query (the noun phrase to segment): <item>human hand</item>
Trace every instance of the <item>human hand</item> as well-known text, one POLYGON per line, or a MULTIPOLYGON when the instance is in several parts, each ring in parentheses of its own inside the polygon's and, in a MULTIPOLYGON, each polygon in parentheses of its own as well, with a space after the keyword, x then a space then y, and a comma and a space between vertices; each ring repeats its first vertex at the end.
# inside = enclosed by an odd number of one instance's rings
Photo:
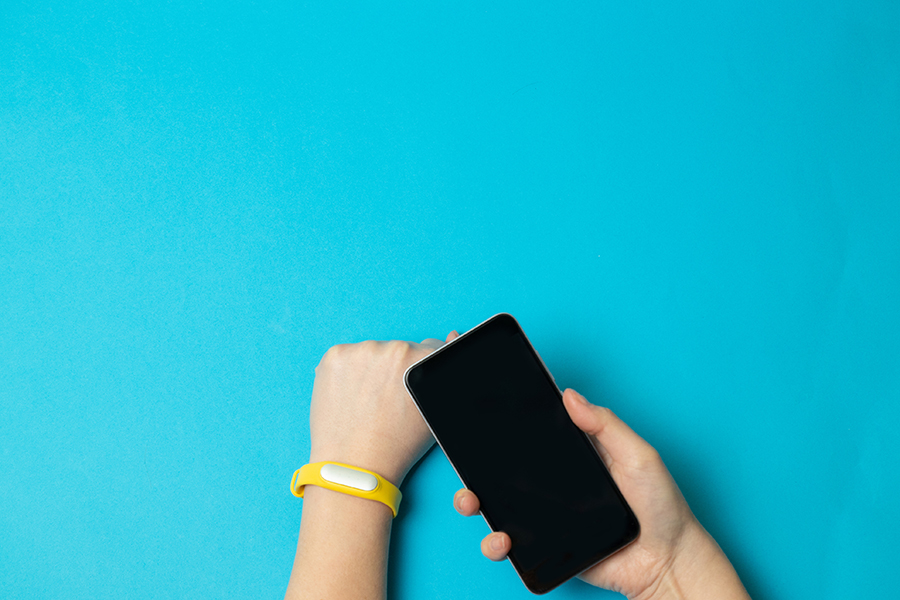
MULTIPOLYGON (((310 413, 311 447, 310 462, 329 461, 341 462, 373 471, 399 486, 409 470, 434 443, 434 439, 408 394, 403 383, 403 374, 408 367, 446 343, 431 337, 419 343, 399 341, 367 341, 355 344, 335 345, 327 351, 316 368, 310 413)), ((447 343, 459 335, 454 331, 446 339, 447 343)))
MULTIPOLYGON (((717 598, 746 598, 746 593, 725 555, 696 519, 656 450, 632 430, 609 409, 591 404, 574 390, 568 389, 563 394, 564 405, 573 423, 588 434, 625 498, 636 515, 641 527, 639 539, 621 551, 580 574, 579 578, 593 585, 619 592, 632 599, 678 597, 689 588, 697 588, 717 598), (711 582, 720 580, 730 585, 725 587, 709 586, 711 582)), ((494 532, 485 537, 481 544, 482 553, 492 561, 504 560, 511 547, 510 537, 505 532, 494 532)), ((480 509, 479 500, 472 491, 464 488, 455 493, 454 506, 464 516, 476 515, 480 509)))

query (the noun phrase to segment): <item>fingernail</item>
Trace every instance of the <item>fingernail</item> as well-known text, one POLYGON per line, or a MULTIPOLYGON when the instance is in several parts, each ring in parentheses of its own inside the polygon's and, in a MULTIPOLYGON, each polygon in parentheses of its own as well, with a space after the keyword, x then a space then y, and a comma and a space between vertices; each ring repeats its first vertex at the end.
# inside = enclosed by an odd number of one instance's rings
POLYGON ((504 544, 502 539, 499 535, 492 538, 490 544, 491 548, 496 551, 502 551, 504 544))
POLYGON ((588 404, 586 398, 573 389, 572 391, 575 396, 576 400, 582 404, 588 404))
POLYGON ((458 512, 461 512, 461 496, 457 495, 454 500, 454 504, 455 508, 458 512))

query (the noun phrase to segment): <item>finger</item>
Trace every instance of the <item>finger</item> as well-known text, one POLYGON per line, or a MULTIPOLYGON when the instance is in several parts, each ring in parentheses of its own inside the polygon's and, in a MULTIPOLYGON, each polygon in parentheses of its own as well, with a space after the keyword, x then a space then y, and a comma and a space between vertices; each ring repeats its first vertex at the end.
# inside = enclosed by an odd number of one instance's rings
POLYGON ((480 502, 476 495, 472 491, 462 487, 454 496, 454 506, 459 513, 464 516, 472 516, 478 513, 480 509, 480 502))
POLYGON ((495 562, 505 560, 511 547, 511 540, 507 534, 503 532, 496 532, 490 534, 483 539, 481 543, 481 549, 484 556, 495 562))
POLYGON ((656 454, 652 446, 637 434, 613 413, 610 409, 592 404, 574 390, 566 389, 563 395, 565 406, 572 421, 583 431, 593 436, 602 448, 600 449, 607 464, 611 461, 629 464, 637 464, 656 454))
POLYGON ((430 348, 436 349, 442 346, 446 343, 449 342, 457 337, 459 337, 459 333, 455 330, 447 336, 446 341, 441 341, 435 338, 428 338, 422 341, 420 345, 430 348))
POLYGON ((434 338, 427 338, 420 343, 421 345, 429 348, 436 349, 444 345, 445 342, 434 338))

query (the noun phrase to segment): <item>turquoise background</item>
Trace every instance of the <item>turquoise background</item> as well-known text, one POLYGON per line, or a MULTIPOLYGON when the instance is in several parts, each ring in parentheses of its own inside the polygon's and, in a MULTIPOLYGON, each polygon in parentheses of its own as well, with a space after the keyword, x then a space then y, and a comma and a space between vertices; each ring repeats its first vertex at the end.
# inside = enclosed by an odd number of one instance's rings
MULTIPOLYGON (((894 596, 898 540, 900 348, 900 4, 889 0, 545 3, 59 2, 5 0, 0 9, 0 598, 281 598, 289 576, 303 504, 287 491, 291 473, 308 459, 308 410, 315 366, 329 345, 372 339, 422 339, 465 330, 499 311, 516 315, 560 383, 614 410, 659 449, 698 517, 725 549, 754 597, 808 599, 894 596)), ((511 566, 484 560, 478 547, 487 525, 455 514, 451 496, 460 485, 442 453, 429 453, 404 486, 404 511, 395 523, 390 560, 390 598, 530 598, 511 566)), ((574 580, 552 594, 557 598, 617 598, 574 580)))

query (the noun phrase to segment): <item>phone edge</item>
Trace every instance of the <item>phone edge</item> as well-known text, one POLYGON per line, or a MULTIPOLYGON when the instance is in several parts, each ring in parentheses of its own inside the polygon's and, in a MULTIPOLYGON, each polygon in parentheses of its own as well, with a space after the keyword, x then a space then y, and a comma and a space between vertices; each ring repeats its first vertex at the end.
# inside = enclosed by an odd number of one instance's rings
MULTIPOLYGON (((524 330, 516 318, 509 313, 500 312, 482 321, 454 339, 411 365, 404 371, 403 382, 407 393, 429 430, 436 443, 441 450, 457 477, 466 489, 470 489, 438 439, 424 415, 408 383, 408 373, 420 363, 430 358, 463 337, 468 335, 494 319, 503 316, 507 316, 513 319, 524 335, 524 330)), ((525 580, 516 565, 510 560, 510 564, 525 588, 535 595, 542 595, 561 585, 564 581, 546 590, 537 591, 531 588, 525 580)), ((480 515, 492 533, 497 532, 480 509, 480 515)), ((558 386, 551 375, 554 385, 558 390, 558 386)), ((545 371, 550 373, 544 364, 545 371)), ((539 355, 539 359, 543 364, 543 360, 539 355)), ((527 341, 531 345, 530 340, 527 341)))
MULTIPOLYGON (((546 373, 559 394, 561 402, 563 394, 553 375, 517 319, 509 313, 501 312, 495 314, 479 323, 457 337, 411 365, 405 371, 403 377, 404 386, 410 398, 433 437, 453 469, 457 477, 466 489, 470 489, 445 450, 422 412, 408 383, 408 374, 416 366, 432 357, 465 336, 470 334, 494 319, 506 315, 514 321, 531 349, 537 357, 546 373)), ((633 510, 619 490, 618 485, 614 483, 619 496, 634 517, 638 527, 638 533, 633 539, 616 550, 592 563, 572 576, 548 588, 539 591, 530 587, 513 561, 509 561, 520 580, 529 592, 539 596, 548 593, 633 544, 640 537, 640 525, 633 510)), ((599 453, 586 433, 582 431, 581 433, 601 464, 609 473, 599 453)), ((482 511, 478 511, 492 533, 496 531, 482 511)))

